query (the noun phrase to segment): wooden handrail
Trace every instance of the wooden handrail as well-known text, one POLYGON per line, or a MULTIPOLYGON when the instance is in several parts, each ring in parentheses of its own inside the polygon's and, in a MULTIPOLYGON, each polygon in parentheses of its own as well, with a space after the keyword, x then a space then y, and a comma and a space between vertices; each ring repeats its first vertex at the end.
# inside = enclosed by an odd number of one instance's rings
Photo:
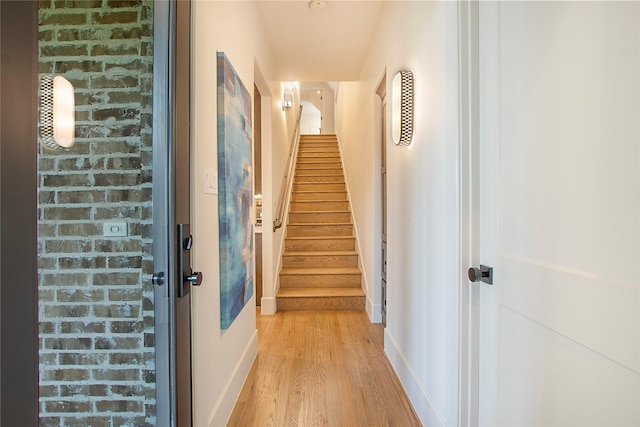
POLYGON ((297 119, 293 137, 290 147, 287 169, 283 181, 281 189, 277 214, 273 222, 273 231, 275 231, 282 226, 284 220, 286 201, 291 190, 292 176, 295 162, 294 161, 300 138, 300 125, 302 110, 302 104, 299 109, 299 113, 297 119))

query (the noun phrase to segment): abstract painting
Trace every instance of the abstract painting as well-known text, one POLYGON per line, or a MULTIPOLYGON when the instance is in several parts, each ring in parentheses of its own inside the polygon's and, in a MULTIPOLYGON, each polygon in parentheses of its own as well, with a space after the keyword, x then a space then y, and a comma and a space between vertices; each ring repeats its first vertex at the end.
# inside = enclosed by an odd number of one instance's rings
POLYGON ((220 283, 221 329, 228 329, 243 308, 253 295, 254 277, 253 240, 253 225, 249 216, 253 204, 252 139, 251 97, 224 53, 217 52, 217 104, 219 215, 220 283))

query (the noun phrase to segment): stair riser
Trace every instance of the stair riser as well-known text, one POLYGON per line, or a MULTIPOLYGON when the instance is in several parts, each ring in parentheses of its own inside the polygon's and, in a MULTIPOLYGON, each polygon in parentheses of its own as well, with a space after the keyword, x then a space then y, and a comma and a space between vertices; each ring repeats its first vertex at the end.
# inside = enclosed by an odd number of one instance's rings
POLYGON ((349 210, 349 206, 347 201, 314 201, 310 202, 292 202, 290 206, 290 212, 313 212, 336 211, 345 211, 349 210))
POLYGON ((293 183, 293 191, 316 191, 320 192, 329 191, 345 191, 345 183, 293 183))
POLYGON ((355 250, 355 238, 341 239, 332 239, 329 238, 325 239, 285 239, 285 251, 350 251, 355 250))
POLYGON ((326 176, 331 176, 335 175, 343 177, 343 172, 341 168, 337 168, 335 169, 297 169, 295 176, 300 177, 310 175, 315 176, 319 175, 326 176))
POLYGON ((289 224, 319 223, 327 224, 338 223, 349 223, 351 219, 351 216, 349 212, 340 213, 332 212, 293 212, 289 214, 289 224))
POLYGON ((318 154, 328 156, 340 156, 340 151, 337 145, 315 145, 313 146, 301 146, 298 151, 298 156, 305 156, 314 154, 318 154))
POLYGON ((298 163, 296 167, 296 171, 314 170, 318 173, 317 171, 321 171, 327 169, 342 169, 342 164, 338 162, 324 162, 320 163, 298 163))
POLYGON ((365 297, 333 297, 329 298, 325 297, 296 297, 290 298, 286 297, 277 297, 277 310, 282 311, 311 310, 364 310, 365 302, 365 297))
POLYGON ((298 152, 300 154, 305 153, 303 154, 312 153, 324 153, 339 154, 339 149, 336 144, 332 146, 328 145, 326 146, 312 145, 314 146, 306 145, 300 145, 298 152))
POLYGON ((346 274, 340 274, 332 275, 328 274, 320 275, 284 275, 280 274, 280 287, 284 288, 288 288, 292 287, 296 288, 301 287, 314 288, 319 287, 340 288, 361 288, 361 274, 354 274, 350 275, 346 274))
POLYGON ((316 192, 293 192, 292 195, 292 201, 296 202, 301 201, 346 201, 347 197, 346 192, 328 192, 324 193, 316 192))
POLYGON ((289 256, 285 253, 283 257, 283 267, 288 268, 314 268, 337 267, 358 267, 358 256, 354 254, 355 255, 315 255, 311 254, 302 256, 301 255, 289 256))
POLYGON ((310 237, 333 236, 353 236, 353 226, 350 224, 345 224, 343 225, 287 225, 287 236, 292 237, 310 237))
POLYGON ((340 164, 340 157, 338 156, 330 157, 332 156, 324 156, 322 157, 313 157, 305 158, 307 157, 298 158, 297 163, 297 167, 304 167, 307 165, 312 165, 323 164, 327 163, 340 164))
POLYGON ((301 141, 307 142, 322 141, 330 141, 336 143, 337 143, 337 135, 325 134, 320 135, 316 134, 304 134, 302 135, 301 136, 301 141))
POLYGON ((299 147, 298 152, 323 151, 340 151, 337 142, 301 142, 299 147))
POLYGON ((337 175, 335 176, 296 176, 294 179, 294 183, 344 183, 344 179, 342 175, 337 175))
POLYGON ((298 151, 298 159, 312 159, 320 157, 325 157, 340 158, 340 153, 336 150, 331 151, 327 150, 328 151, 298 151))

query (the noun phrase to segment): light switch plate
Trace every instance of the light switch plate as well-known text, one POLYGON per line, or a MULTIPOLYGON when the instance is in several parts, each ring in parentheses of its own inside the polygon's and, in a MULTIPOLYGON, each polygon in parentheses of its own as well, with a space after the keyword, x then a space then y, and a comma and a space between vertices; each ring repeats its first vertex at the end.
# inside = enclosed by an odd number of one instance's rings
POLYGON ((218 194, 217 175, 213 169, 205 169, 204 174, 204 194, 218 194))

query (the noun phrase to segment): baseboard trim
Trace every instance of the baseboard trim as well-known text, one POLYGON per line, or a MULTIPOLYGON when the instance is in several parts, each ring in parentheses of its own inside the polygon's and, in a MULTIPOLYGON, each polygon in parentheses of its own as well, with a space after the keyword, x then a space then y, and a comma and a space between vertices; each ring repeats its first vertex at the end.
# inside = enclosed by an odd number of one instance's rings
POLYGON ((439 426, 446 427, 447 424, 427 390, 424 389, 417 379, 415 373, 391 336, 386 328, 384 334, 384 350, 412 405, 423 425, 433 427, 439 426))
POLYGON ((261 300, 261 314, 264 315, 272 315, 276 313, 277 311, 277 302, 276 297, 263 297, 261 300))
POLYGON ((209 417, 208 426, 213 427, 226 425, 230 417, 234 407, 250 371, 258 352, 258 331, 256 330, 244 351, 229 380, 225 386, 222 397, 217 403, 209 417))
POLYGON ((368 293, 366 300, 366 310, 368 314, 369 318, 372 323, 381 323, 382 321, 381 304, 374 304, 371 299, 368 293))

